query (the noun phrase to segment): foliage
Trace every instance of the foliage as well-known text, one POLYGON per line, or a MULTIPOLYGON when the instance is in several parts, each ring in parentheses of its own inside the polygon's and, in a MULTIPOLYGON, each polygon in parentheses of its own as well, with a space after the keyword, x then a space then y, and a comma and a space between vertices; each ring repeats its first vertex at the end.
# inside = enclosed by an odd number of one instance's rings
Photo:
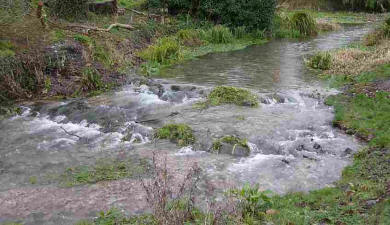
POLYGON ((49 0, 48 5, 49 3, 50 9, 50 13, 56 16, 70 20, 72 19, 76 19, 85 18, 87 15, 88 8, 88 4, 89 0, 49 0))
POLYGON ((173 142, 177 143, 180 146, 187 146, 192 144, 195 142, 195 138, 192 130, 188 125, 184 124, 168 124, 157 130, 155 136, 160 139, 168 139, 173 142))
POLYGON ((246 26, 248 30, 257 30, 255 29, 263 30, 270 27, 276 5, 276 0, 225 0, 219 1, 213 0, 197 1, 199 2, 188 0, 166 0, 168 1, 158 0, 148 0, 149 7, 154 7, 161 8, 163 2, 166 2, 169 10, 172 14, 192 12, 193 15, 216 22, 220 22, 225 25, 232 27, 246 26))
POLYGON ((98 90, 104 88, 104 86, 101 75, 100 74, 95 68, 91 67, 88 67, 83 70, 83 75, 82 84, 84 89, 89 90, 98 90))
POLYGON ((309 13, 305 12, 301 11, 303 12, 297 12, 293 14, 290 20, 291 26, 294 29, 299 31, 301 35, 306 36, 312 36, 317 34, 317 30, 316 23, 314 19, 309 13))
POLYGON ((241 106, 245 106, 256 107, 258 106, 258 100, 257 96, 253 94, 248 90, 234 87, 223 86, 219 86, 214 88, 212 92, 208 95, 207 103, 211 105, 215 106, 223 104, 233 104, 241 106))
POLYGON ((243 188, 239 189, 234 189, 229 192, 233 195, 238 198, 243 206, 243 216, 245 220, 260 219, 260 221, 265 214, 266 210, 270 209, 272 206, 271 191, 260 191, 258 184, 251 186, 249 184, 245 184, 243 188))
POLYGON ((316 54, 308 61, 308 66, 314 69, 326 70, 330 69, 332 61, 332 57, 330 53, 328 52, 320 52, 316 54))
POLYGON ((390 1, 388 0, 336 0, 336 2, 340 2, 341 3, 348 9, 356 10, 360 10, 375 11, 380 12, 387 9, 387 10, 390 9, 390 1))
POLYGON ((15 46, 9 41, 4 40, 0 40, 0 58, 11 57, 15 55, 14 48, 15 50, 15 46))
POLYGON ((140 57, 144 59, 151 60, 151 61, 164 64, 164 63, 168 63, 173 60, 176 60, 181 57, 180 45, 178 43, 174 38, 166 37, 168 38, 163 38, 158 41, 155 45, 150 46, 145 50, 140 53, 140 57))
POLYGON ((19 21, 21 18, 29 13, 31 8, 31 2, 27 0, 12 0, 8 1, 4 1, 0 2, 0 25, 5 25, 13 23, 19 21))
POLYGON ((60 183, 65 186, 69 187, 78 185, 91 184, 97 183, 103 181, 109 181, 132 177, 138 176, 147 172, 148 170, 148 162, 144 160, 140 159, 116 160, 118 159, 99 159, 95 165, 89 166, 79 166, 71 168, 67 168, 64 173, 59 176, 60 183))
POLYGON ((224 44, 232 42, 233 38, 233 36, 229 28, 220 25, 216 25, 218 26, 215 26, 208 31, 209 33, 209 40, 211 43, 220 44, 224 44))
POLYGON ((74 40, 75 40, 83 44, 90 46, 92 46, 93 42, 91 38, 85 35, 80 34, 76 34, 75 36, 74 34, 74 40))

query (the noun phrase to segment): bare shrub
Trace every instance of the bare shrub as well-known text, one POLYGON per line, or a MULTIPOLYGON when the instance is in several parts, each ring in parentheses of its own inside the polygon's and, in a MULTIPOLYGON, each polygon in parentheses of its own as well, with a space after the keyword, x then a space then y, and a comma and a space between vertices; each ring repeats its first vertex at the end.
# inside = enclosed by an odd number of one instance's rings
POLYGON ((195 208, 195 195, 198 189, 198 184, 200 180, 201 170, 196 163, 191 167, 188 173, 184 177, 183 181, 175 186, 172 177, 169 173, 167 167, 166 156, 162 159, 157 157, 156 153, 153 153, 152 174, 152 179, 148 180, 142 178, 142 185, 146 193, 146 199, 148 203, 152 208, 154 216, 158 224, 165 225, 182 225, 186 221, 191 220, 192 216, 192 212, 195 208))

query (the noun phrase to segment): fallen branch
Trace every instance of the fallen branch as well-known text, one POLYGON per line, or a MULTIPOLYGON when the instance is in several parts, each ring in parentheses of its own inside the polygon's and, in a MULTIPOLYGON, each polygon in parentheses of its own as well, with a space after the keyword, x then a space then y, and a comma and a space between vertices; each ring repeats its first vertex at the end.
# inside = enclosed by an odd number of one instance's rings
POLYGON ((111 24, 107 29, 96 27, 81 25, 68 25, 68 27, 76 27, 84 29, 88 30, 86 31, 92 30, 99 31, 108 32, 112 29, 116 27, 118 27, 130 30, 134 30, 135 28, 132 26, 128 24, 113 23, 115 24, 111 24))
POLYGON ((60 127, 65 133, 71 136, 77 137, 77 138, 81 139, 81 137, 75 134, 73 134, 69 132, 62 127, 60 127))
POLYGON ((151 17, 160 17, 160 15, 154 14, 149 14, 142 12, 132 9, 129 9, 125 8, 126 10, 130 10, 130 11, 140 15, 151 17))

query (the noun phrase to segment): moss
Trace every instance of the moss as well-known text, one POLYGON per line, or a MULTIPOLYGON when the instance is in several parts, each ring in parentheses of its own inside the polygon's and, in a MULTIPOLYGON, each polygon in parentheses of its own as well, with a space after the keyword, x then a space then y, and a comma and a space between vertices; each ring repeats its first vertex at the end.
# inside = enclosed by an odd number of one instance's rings
POLYGON ((113 159, 101 159, 96 162, 95 165, 85 166, 80 166, 76 167, 68 168, 62 174, 57 177, 61 185, 68 187, 77 186, 75 185, 92 184, 97 183, 103 181, 109 181, 127 178, 135 177, 144 174, 148 172, 148 161, 141 159, 134 158, 132 159, 123 160, 113 159))
POLYGON ((178 144, 180 146, 187 146, 192 144, 195 142, 195 138, 192 130, 188 125, 184 124, 168 124, 157 130, 155 136, 160 139, 168 139, 173 142, 178 144))
POLYGON ((214 88, 207 98, 207 104, 215 106, 223 104, 234 104, 240 106, 244 106, 257 107, 258 105, 258 100, 257 96, 253 94, 248 90, 234 87, 223 86, 219 86, 214 88))

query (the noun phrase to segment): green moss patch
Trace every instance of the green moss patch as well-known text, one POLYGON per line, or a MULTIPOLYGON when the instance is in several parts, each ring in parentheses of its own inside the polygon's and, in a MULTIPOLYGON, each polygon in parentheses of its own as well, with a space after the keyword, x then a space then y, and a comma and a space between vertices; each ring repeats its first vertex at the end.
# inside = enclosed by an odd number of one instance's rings
POLYGON ((215 106, 225 104, 234 104, 240 106, 258 107, 258 100, 257 96, 252 93, 248 90, 234 87, 222 86, 218 86, 217 88, 216 86, 208 96, 207 100, 207 104, 210 105, 215 106))
POLYGON ((140 159, 118 160, 114 159, 99 159, 95 165, 87 166, 82 166, 67 168, 64 173, 58 176, 61 185, 68 187, 79 185, 88 184, 92 184, 97 183, 103 181, 109 181, 127 178, 135 177, 144 174, 148 171, 148 163, 146 160, 140 159))
POLYGON ((168 139, 173 142, 178 144, 180 146, 187 146, 192 144, 195 142, 195 138, 192 130, 188 125, 184 124, 168 124, 157 130, 155 136, 160 139, 168 139))

